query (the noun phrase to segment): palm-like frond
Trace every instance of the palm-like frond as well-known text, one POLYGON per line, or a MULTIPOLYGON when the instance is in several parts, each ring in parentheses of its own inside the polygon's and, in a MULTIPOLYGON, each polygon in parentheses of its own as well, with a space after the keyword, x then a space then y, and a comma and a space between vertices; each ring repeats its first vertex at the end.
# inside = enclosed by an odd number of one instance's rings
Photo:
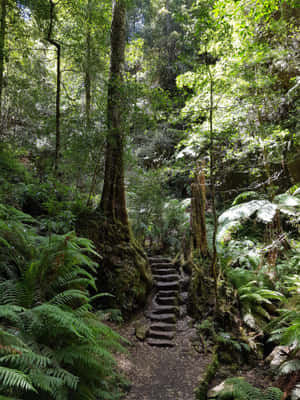
MULTIPOLYGON (((222 243, 227 234, 231 232, 235 232, 242 226, 242 222, 248 219, 256 214, 256 218, 260 222, 267 224, 272 222, 277 212, 293 216, 300 216, 300 201, 298 197, 286 193, 275 196, 273 202, 266 200, 257 199, 235 205, 224 212, 218 219, 219 225, 219 229, 217 237, 218 242, 222 243)), ((239 200, 241 200, 241 196, 239 200)))
POLYGON ((279 371, 280 375, 286 375, 291 373, 300 371, 300 360, 298 359, 294 359, 296 360, 290 360, 283 363, 280 367, 279 371))

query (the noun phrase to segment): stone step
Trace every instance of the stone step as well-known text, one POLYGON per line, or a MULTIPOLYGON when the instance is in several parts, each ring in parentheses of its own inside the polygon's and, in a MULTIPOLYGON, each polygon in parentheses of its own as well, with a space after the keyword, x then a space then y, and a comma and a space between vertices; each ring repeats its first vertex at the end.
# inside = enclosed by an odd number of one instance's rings
POLYGON ((176 325, 173 323, 157 322, 153 322, 151 325, 151 329, 157 331, 165 331, 163 332, 170 331, 175 331, 176 329, 176 325))
POLYGON ((176 274, 179 272, 174 268, 173 267, 171 268, 153 268, 152 270, 153 274, 161 275, 176 274))
POLYGON ((154 274, 153 277, 156 281, 165 282, 170 282, 179 281, 179 275, 174 274, 162 275, 158 275, 154 274))
POLYGON ((147 340, 147 343, 152 346, 163 347, 174 347, 175 345, 176 344, 172 341, 165 339, 157 339, 151 338, 147 340))
POLYGON ((155 314, 172 314, 170 313, 178 314, 179 310, 179 309, 177 306, 173 305, 159 305, 154 308, 153 307, 152 313, 155 314))
POLYGON ((150 319, 153 321, 161 322, 170 323, 176 324, 176 317, 174 313, 162 314, 157 314, 153 313, 150 315, 150 319))
POLYGON ((147 334, 148 339, 149 338, 164 339, 172 340, 174 338, 175 332, 176 331, 162 331, 158 330, 158 331, 151 328, 150 329, 147 334))
POLYGON ((158 262, 160 263, 152 263, 151 266, 152 269, 157 269, 170 268, 174 268, 174 264, 170 262, 171 263, 164 263, 158 262))
POLYGON ((161 289, 157 295, 161 298, 166 297, 176 297, 177 299, 178 295, 178 290, 167 290, 161 289))
POLYGON ((156 280, 155 285, 159 290, 179 290, 179 282, 177 281, 171 282, 167 282, 157 281, 156 280))
POLYGON ((171 263, 171 259, 167 257, 149 257, 148 259, 150 263, 171 263))
POLYGON ((159 295, 158 295, 155 300, 158 305, 174 305, 174 306, 178 304, 178 301, 176 297, 175 296, 169 297, 162 297, 159 295))

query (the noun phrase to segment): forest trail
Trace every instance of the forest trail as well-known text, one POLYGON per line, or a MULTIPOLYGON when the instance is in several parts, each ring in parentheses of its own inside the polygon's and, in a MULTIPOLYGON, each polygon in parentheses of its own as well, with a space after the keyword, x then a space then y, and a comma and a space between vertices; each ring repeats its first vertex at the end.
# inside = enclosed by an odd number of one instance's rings
POLYGON ((122 328, 120 333, 132 343, 127 354, 118 355, 118 363, 122 371, 130 381, 132 385, 131 389, 124 400, 194 400, 194 391, 209 361, 210 357, 198 352, 196 334, 192 319, 186 315, 186 306, 183 302, 187 295, 184 291, 184 278, 167 259, 151 259, 155 291, 149 302, 148 307, 133 321, 122 328), (142 337, 147 332, 147 338, 142 337), (166 286, 161 284, 166 282, 166 286))

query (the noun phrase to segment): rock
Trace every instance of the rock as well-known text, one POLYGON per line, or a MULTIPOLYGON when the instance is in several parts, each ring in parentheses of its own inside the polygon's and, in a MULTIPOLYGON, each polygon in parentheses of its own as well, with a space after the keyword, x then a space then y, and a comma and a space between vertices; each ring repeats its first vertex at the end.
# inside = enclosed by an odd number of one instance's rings
POLYGON ((297 384, 293 390, 292 391, 291 396, 291 400, 300 400, 300 384, 297 384))
POLYGON ((278 346, 274 348, 274 349, 266 359, 266 361, 270 363, 270 368, 273 370, 278 368, 281 364, 283 362, 287 359, 290 350, 289 346, 278 346))
POLYGON ((147 335, 148 327, 144 325, 140 324, 135 327, 135 335, 140 341, 144 341, 147 335))
POLYGON ((232 385, 227 383, 224 380, 222 383, 217 386, 216 386, 208 391, 207 396, 208 400, 210 398, 217 398, 221 393, 225 391, 228 392, 233 390, 233 386, 232 385))

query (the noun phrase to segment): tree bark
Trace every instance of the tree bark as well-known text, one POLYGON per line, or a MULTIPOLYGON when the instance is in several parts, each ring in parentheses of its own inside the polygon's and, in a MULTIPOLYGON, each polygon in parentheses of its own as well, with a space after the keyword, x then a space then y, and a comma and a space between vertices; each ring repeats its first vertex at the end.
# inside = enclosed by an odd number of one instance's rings
POLYGON ((6 22, 7 4, 7 0, 1 0, 1 11, 0 32, 0 123, 1 135, 2 133, 2 98, 4 78, 4 50, 5 46, 6 26, 6 22))
POLYGON ((198 167, 196 172, 195 179, 191 186, 192 197, 191 202, 191 216, 192 230, 193 242, 194 248, 199 249, 202 257, 206 257, 209 255, 207 242, 206 225, 205 221, 206 201, 205 179, 204 168, 204 162, 201 169, 198 167))
POLYGON ((89 130, 90 126, 90 122, 91 104, 91 73, 90 69, 91 59, 91 2, 92 1, 88 0, 87 11, 87 22, 86 45, 86 57, 85 80, 85 104, 86 122, 86 126, 89 130))
POLYGON ((107 116, 107 122, 108 128, 105 159, 105 170, 104 185, 100 205, 100 209, 104 215, 113 223, 118 221, 128 227, 128 217, 126 208, 124 176, 124 115, 123 111, 125 104, 125 100, 124 79, 123 74, 125 58, 126 28, 126 0, 117 0, 113 7, 113 13, 111 31, 111 51, 110 74, 108 89, 107 116))
POLYGON ((211 270, 214 282, 215 297, 216 305, 216 312, 218 309, 218 292, 217 287, 218 283, 217 268, 218 257, 217 252, 216 239, 217 235, 218 223, 216 207, 215 202, 215 159, 214 136, 213 123, 214 98, 214 82, 211 70, 209 65, 207 65, 210 82, 210 96, 209 119, 210 143, 210 151, 209 149, 210 157, 210 183, 212 202, 212 208, 214 225, 212 245, 213 249, 212 253, 211 270))
POLYGON ((56 47, 57 55, 57 63, 56 96, 56 134, 55 153, 54 168, 55 176, 58 176, 58 171, 59 165, 61 141, 60 126, 60 120, 61 116, 60 111, 61 84, 61 47, 59 43, 52 38, 54 18, 54 13, 55 3, 53 3, 53 0, 50 0, 50 23, 48 32, 47 41, 56 47))

